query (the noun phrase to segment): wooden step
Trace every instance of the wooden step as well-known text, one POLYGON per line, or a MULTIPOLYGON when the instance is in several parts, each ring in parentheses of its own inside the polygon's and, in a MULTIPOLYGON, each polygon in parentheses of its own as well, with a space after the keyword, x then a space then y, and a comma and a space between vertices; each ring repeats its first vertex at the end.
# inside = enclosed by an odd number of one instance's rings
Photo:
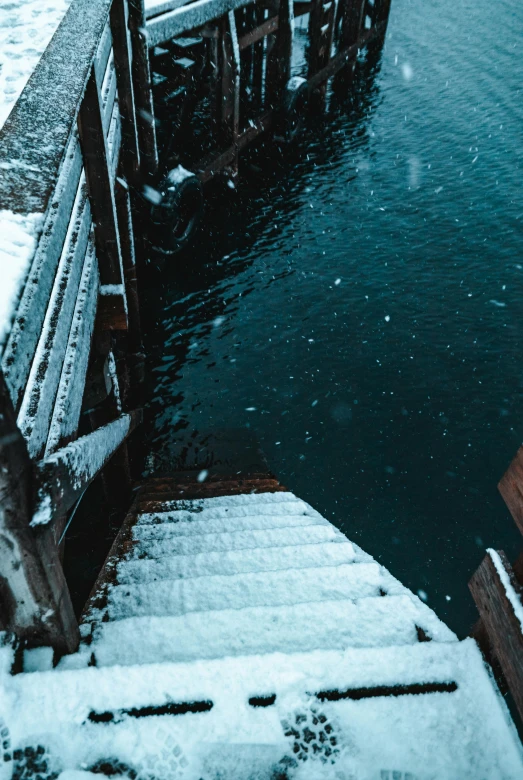
POLYGON ((162 524, 156 524, 136 525, 133 530, 133 538, 139 541, 187 536, 194 537, 202 535, 229 532, 264 530, 277 528, 304 527, 315 525, 331 526, 321 515, 308 515, 300 512, 300 514, 262 515, 264 514, 229 518, 222 518, 207 520, 186 520, 175 522, 166 522, 162 524))
POLYGON ((341 599, 356 599, 380 595, 381 578, 379 564, 350 564, 327 567, 317 567, 268 572, 211 576, 181 580, 164 580, 142 584, 126 584, 111 588, 109 595, 107 613, 109 620, 119 620, 134 616, 176 616, 192 612, 242 608, 256 606, 273 606, 341 599))
POLYGON ((311 566, 326 566, 352 562, 356 559, 353 545, 349 541, 341 542, 326 541, 328 542, 277 547, 183 555, 157 560, 123 560, 116 564, 116 578, 118 583, 137 583, 165 579, 188 578, 219 574, 228 574, 264 571, 276 571, 289 568, 299 568, 311 566))
POLYGON ((216 507, 206 502, 186 502, 183 509, 160 512, 138 514, 137 525, 156 524, 167 522, 202 521, 209 521, 217 519, 231 519, 257 516, 255 515, 273 516, 306 514, 322 517, 317 511, 304 502, 296 501, 266 502, 262 500, 264 494, 260 494, 259 501, 244 505, 216 507))
MULTIPOLYGON (((186 509, 190 511, 197 511, 201 509, 225 507, 231 510, 236 507, 248 506, 259 502, 268 503, 276 503, 300 500, 287 490, 252 492, 237 493, 233 495, 205 496, 197 497, 193 499, 181 497, 174 499, 170 497, 172 491, 168 490, 168 498, 162 499, 163 493, 154 499, 158 503, 165 502, 165 508, 153 511, 174 511, 186 509)), ((138 512, 145 515, 148 510, 142 508, 142 503, 150 503, 152 499, 150 497, 151 492, 144 485, 138 499, 138 512), (144 500, 143 496, 147 496, 144 500)))
POLYGON ((345 542, 345 537, 331 525, 321 521, 313 525, 298 527, 276 528, 257 530, 203 534, 192 537, 183 536, 177 537, 169 536, 163 539, 141 540, 134 543, 131 554, 132 558, 149 558, 158 559, 172 556, 238 550, 248 550, 271 547, 275 547, 332 541, 345 542))
POLYGON ((303 652, 318 649, 344 649, 350 647, 370 647, 415 644, 418 640, 418 626, 431 635, 442 625, 433 613, 422 616, 412 599, 407 596, 365 598, 355 602, 347 599, 289 606, 255 607, 214 611, 210 620, 208 613, 191 613, 178 617, 139 617, 98 624, 91 647, 98 666, 191 661, 210 658, 279 652, 288 653, 303 652))

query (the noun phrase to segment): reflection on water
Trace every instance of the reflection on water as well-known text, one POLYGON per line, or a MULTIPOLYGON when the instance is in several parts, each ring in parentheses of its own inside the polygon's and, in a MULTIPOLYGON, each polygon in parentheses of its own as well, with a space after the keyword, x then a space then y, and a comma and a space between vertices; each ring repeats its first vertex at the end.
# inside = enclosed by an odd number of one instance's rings
POLYGON ((523 430, 523 258, 521 181, 523 101, 520 94, 523 5, 506 0, 493 4, 485 0, 442 0, 435 6, 416 0, 393 0, 386 45, 379 63, 361 69, 356 100, 333 94, 327 118, 312 122, 299 148, 283 160, 273 150, 263 150, 248 163, 238 191, 211 196, 205 232, 194 251, 160 276, 149 298, 150 409, 155 422, 153 448, 157 454, 175 453, 195 429, 251 426, 257 433, 271 466, 285 485, 310 502, 413 589, 425 591, 429 603, 463 635, 476 617, 465 583, 480 561, 486 544, 504 548, 511 558, 518 550, 518 534, 496 490, 496 483, 521 442, 523 430))

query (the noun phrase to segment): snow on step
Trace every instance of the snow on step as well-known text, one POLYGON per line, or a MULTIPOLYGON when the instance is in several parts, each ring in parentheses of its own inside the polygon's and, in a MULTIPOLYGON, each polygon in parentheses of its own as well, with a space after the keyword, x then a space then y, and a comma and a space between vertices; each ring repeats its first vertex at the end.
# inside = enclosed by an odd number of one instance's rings
POLYGON ((136 558, 140 557, 159 558, 170 556, 194 554, 202 552, 213 552, 306 544, 327 541, 345 541, 345 537, 330 524, 323 522, 305 527, 294 527, 260 530, 204 534, 192 537, 169 537, 159 540, 146 540, 137 542, 133 549, 132 557, 136 558))
MULTIPOLYGON (((416 604, 407 596, 391 596, 387 598, 365 598, 358 601, 342 600, 274 607, 253 607, 235 610, 228 609, 213 612, 211 617, 206 613, 190 613, 180 617, 136 617, 99 624, 95 631, 93 643, 90 648, 95 654, 97 664, 102 666, 191 661, 199 659, 279 652, 290 653, 320 649, 344 649, 348 647, 370 647, 413 644, 418 641, 416 626, 420 617, 416 604)), ((421 626, 429 635, 445 637, 445 628, 434 614, 424 615, 421 626)), ((446 629, 452 640, 454 635, 446 629)))
POLYGON ((219 496, 202 499, 186 499, 166 500, 162 502, 162 493, 154 493, 154 499, 155 503, 162 503, 162 512, 168 512, 181 510, 185 510, 193 512, 208 509, 225 508, 230 509, 240 507, 246 507, 261 503, 266 504, 279 504, 283 502, 293 502, 306 503, 296 497, 293 493, 280 491, 273 493, 266 492, 262 493, 245 493, 229 496, 219 496))
MULTIPOLYGON (((283 570, 289 568, 300 568, 316 566, 335 566, 339 564, 353 562, 356 557, 353 546, 349 541, 336 542, 333 540, 322 543, 312 543, 308 544, 211 553, 203 553, 156 560, 131 560, 119 562, 117 566, 117 582, 122 583, 140 583, 164 579, 193 578, 211 575, 283 570)), ((367 555, 368 561, 373 560, 367 555)))
POLYGON ((272 572, 209 576, 184 580, 167 580, 137 585, 120 585, 112 588, 109 595, 108 612, 109 620, 119 620, 134 616, 182 615, 191 612, 242 608, 256 606, 290 605, 302 602, 314 602, 339 599, 355 599, 379 595, 381 581, 379 564, 350 564, 336 566, 295 569, 272 572))
MULTIPOLYGON (((31 737, 45 733, 54 755, 63 755, 70 770, 92 765, 96 760, 113 756, 130 767, 140 766, 140 775, 191 780, 221 776, 238 777, 237 762, 243 754, 252 758, 249 770, 240 777, 270 778, 274 773, 260 771, 253 745, 277 743, 283 732, 272 733, 259 714, 270 715, 278 723, 300 717, 299 731, 310 725, 311 706, 321 711, 335 732, 340 751, 333 765, 323 765, 320 760, 304 763, 298 776, 333 779, 338 776, 379 779, 384 767, 392 775, 435 780, 519 780, 523 775, 522 750, 500 694, 492 685, 475 642, 468 640, 446 644, 427 643, 389 647, 243 657, 240 664, 236 657, 185 664, 158 664, 129 667, 86 668, 73 672, 54 671, 10 676, 1 690, 3 722, 15 732, 21 745, 31 744, 31 737), (306 696, 307 692, 430 683, 457 683, 457 690, 447 693, 365 698, 355 701, 319 702, 306 696), (116 717, 112 723, 87 724, 90 712, 109 713, 173 703, 211 700, 214 706, 210 712, 179 717, 116 717), (169 769, 158 775, 159 757, 176 755, 192 760, 208 744, 228 746, 235 764, 225 776, 224 750, 215 749, 216 772, 169 769), (251 696, 276 693, 273 707, 253 708, 246 703, 251 696)), ((271 763, 292 755, 293 739, 289 738, 271 763)), ((70 771, 70 779, 88 778, 89 774, 70 771)))
POLYGON ((158 539, 170 537, 195 536, 204 534, 270 529, 270 528, 299 527, 311 525, 331 525, 318 514, 312 516, 301 513, 299 514, 265 515, 261 514, 241 517, 211 519, 199 521, 199 519, 174 522, 167 521, 163 524, 147 525, 141 525, 133 527, 133 537, 138 540, 158 539))
POLYGON ((322 517, 317 511, 304 502, 296 500, 269 503, 262 501, 244 506, 218 507, 210 507, 190 509, 181 509, 170 511, 139 514, 137 524, 138 526, 151 524, 172 523, 187 521, 208 521, 222 519, 233 519, 260 515, 268 516, 310 515, 309 516, 322 517))

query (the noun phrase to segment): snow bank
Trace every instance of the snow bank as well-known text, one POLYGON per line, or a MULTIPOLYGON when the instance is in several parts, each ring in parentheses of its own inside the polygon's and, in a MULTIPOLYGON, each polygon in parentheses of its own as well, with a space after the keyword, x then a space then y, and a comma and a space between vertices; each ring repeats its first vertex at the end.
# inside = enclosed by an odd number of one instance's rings
POLYGON ((45 3, 40 0, 11 0, 0 4, 0 127, 2 127, 11 110, 25 86, 34 69, 71 3, 71 0, 49 0, 45 3))

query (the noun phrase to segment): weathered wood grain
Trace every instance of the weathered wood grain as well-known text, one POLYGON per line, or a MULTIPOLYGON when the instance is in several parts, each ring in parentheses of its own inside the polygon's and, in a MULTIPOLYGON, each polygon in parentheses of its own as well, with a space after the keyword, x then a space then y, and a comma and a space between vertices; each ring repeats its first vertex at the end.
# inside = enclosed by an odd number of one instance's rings
POLYGON ((498 488, 520 532, 523 533, 523 447, 520 447, 510 465, 498 484, 498 488))
POLYGON ((128 414, 122 415, 117 419, 93 432, 80 438, 36 464, 36 490, 35 511, 31 522, 33 527, 47 525, 53 528, 54 538, 58 541, 65 526, 65 518, 67 513, 120 446, 141 422, 143 416, 140 409, 128 414))
POLYGON ((98 264, 92 242, 87 250, 74 313, 64 360, 45 451, 46 457, 67 443, 74 435, 78 428, 92 337, 94 328, 99 286, 98 264))
POLYGON ((85 189, 85 182, 82 176, 79 185, 72 216, 63 250, 41 332, 35 357, 33 361, 18 417, 18 424, 27 442, 30 455, 36 458, 41 456, 48 436, 54 402, 60 378, 86 251, 90 226, 90 211, 85 189))
POLYGON ((152 176, 156 173, 158 166, 158 155, 151 85, 151 79, 148 50, 151 45, 149 25, 146 29, 144 6, 143 0, 128 0, 129 20, 129 27, 132 45, 132 71, 138 134, 142 173, 148 176, 152 176))
POLYGON ((481 617, 482 624, 487 633, 492 649, 498 660, 520 716, 523 718, 523 628, 520 620, 523 613, 522 589, 515 577, 505 554, 501 551, 489 551, 468 584, 481 617))
POLYGON ((110 169, 109 151, 103 122, 99 89, 94 72, 91 70, 78 118, 78 124, 88 191, 95 230, 96 247, 102 284, 121 284, 123 280, 119 234, 117 224, 113 185, 110 169))
POLYGON ((122 120, 122 140, 123 144, 122 155, 124 172, 128 182, 137 183, 140 161, 137 130, 133 80, 132 75, 132 54, 129 30, 129 13, 127 0, 113 0, 110 17, 113 41, 114 60, 117 78, 120 113, 122 120))
POLYGON ((16 425, 14 413, 5 380, 0 376, 0 485, 0 620, 6 629, 13 632, 29 646, 51 645, 61 652, 73 652, 79 644, 79 632, 56 548, 45 534, 35 533, 30 526, 32 511, 33 469, 24 440, 16 425))

